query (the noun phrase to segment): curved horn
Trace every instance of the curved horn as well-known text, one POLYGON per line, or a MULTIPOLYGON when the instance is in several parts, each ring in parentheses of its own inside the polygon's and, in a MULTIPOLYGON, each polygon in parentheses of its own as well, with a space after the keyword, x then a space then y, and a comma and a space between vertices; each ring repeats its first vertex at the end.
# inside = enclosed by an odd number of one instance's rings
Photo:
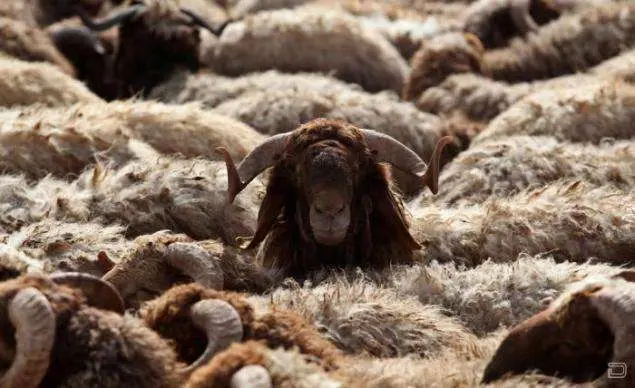
POLYGON ((206 29, 216 36, 220 36, 224 30, 232 21, 231 19, 225 20, 221 25, 217 27, 213 27, 205 20, 199 15, 193 11, 183 7, 180 8, 181 13, 185 14, 191 18, 194 24, 206 29))
POLYGON ((125 309, 125 305, 120 294, 114 286, 108 282, 98 277, 86 273, 72 272, 67 273, 59 273, 50 275, 50 279, 57 284, 69 286, 75 288, 80 289, 86 297, 89 305, 100 309, 113 311, 123 315, 125 309))
POLYGON ((286 132, 269 137, 263 142, 252 150, 241 162, 237 169, 228 151, 223 147, 216 148, 216 152, 223 156, 226 164, 228 176, 228 197, 229 203, 232 203, 236 195, 242 191, 256 176, 269 167, 274 164, 279 154, 283 151, 292 132, 286 132))
POLYGON ((623 282, 621 281, 614 287, 604 287, 591 295, 591 303, 598 313, 601 320, 604 321, 612 332, 614 337, 613 350, 613 361, 627 363, 629 375, 635 363, 635 325, 635 285, 627 281, 623 282))
POLYGON ((219 290, 223 288, 223 273, 216 259, 206 250, 194 243, 172 243, 166 248, 165 258, 168 263, 173 267, 178 269, 198 283, 206 287, 219 290))
POLYGON ((89 29, 85 28, 65 27, 51 32, 50 36, 57 48, 61 50, 64 54, 68 56, 68 53, 63 49, 69 45, 75 45, 78 47, 89 49, 100 55, 104 55, 106 51, 105 47, 96 35, 91 33, 89 29))
POLYGON ((537 24, 533 19, 530 13, 530 6, 531 0, 511 0, 509 12, 512 20, 514 24, 523 35, 527 34, 528 32, 537 30, 539 28, 537 24))
POLYGON ((242 368, 233 375, 230 381, 230 388, 273 388, 273 385, 271 377, 267 369, 260 365, 249 365, 242 368))
POLYGON ((184 374, 189 374, 206 363, 218 352, 228 347, 231 343, 240 341, 243 337, 243 327, 241 318, 236 309, 227 302, 215 299, 208 299, 197 302, 190 308, 190 315, 195 326, 204 331, 206 334, 208 341, 207 347, 201 356, 184 370, 184 374))
POLYGON ((5 388, 15 387, 26 388, 37 388, 47 372, 50 361, 50 355, 54 344, 56 323, 54 313, 48 300, 40 291, 30 286, 18 292, 11 301, 8 307, 8 316, 16 332, 16 356, 10 368, 0 380, 0 387, 5 388))
POLYGON ((87 16, 84 12, 78 12, 78 16, 79 15, 84 25, 94 31, 103 31, 107 30, 124 22, 135 16, 142 10, 146 7, 142 4, 136 4, 138 5, 133 5, 114 14, 100 21, 94 21, 87 16))
POLYGON ((428 164, 427 164, 413 151, 402 143, 390 136, 373 130, 365 129, 361 129, 370 148, 375 151, 378 162, 387 162, 393 165, 397 168, 416 176, 421 180, 421 187, 428 186, 434 195, 438 192, 438 180, 440 159, 442 152, 446 145, 450 144, 454 139, 450 136, 446 136, 438 140, 435 147, 428 164))

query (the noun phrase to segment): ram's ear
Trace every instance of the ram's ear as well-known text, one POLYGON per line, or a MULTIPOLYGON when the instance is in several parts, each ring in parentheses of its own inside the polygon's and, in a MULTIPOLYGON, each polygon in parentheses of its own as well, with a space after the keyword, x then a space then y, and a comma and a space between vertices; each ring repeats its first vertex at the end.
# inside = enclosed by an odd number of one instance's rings
MULTIPOLYGON (((274 225, 280 214, 283 210, 285 203, 289 198, 290 193, 292 193, 292 188, 287 179, 273 171, 267 186, 266 193, 259 210, 257 222, 257 227, 254 236, 251 241, 245 249, 249 250, 255 248, 263 241, 274 225)), ((291 202, 295 207, 295 201, 291 202)))
MULTIPOLYGON (((381 177, 375 178, 365 186, 367 194, 372 202, 372 208, 371 219, 372 225, 380 225, 383 237, 382 240, 397 241, 400 246, 412 250, 417 250, 422 247, 413 237, 409 231, 409 225, 405 217, 405 213, 392 192, 389 187, 388 179, 386 177, 386 172, 382 169, 381 177)), ((378 238, 375 234, 372 238, 378 238)))

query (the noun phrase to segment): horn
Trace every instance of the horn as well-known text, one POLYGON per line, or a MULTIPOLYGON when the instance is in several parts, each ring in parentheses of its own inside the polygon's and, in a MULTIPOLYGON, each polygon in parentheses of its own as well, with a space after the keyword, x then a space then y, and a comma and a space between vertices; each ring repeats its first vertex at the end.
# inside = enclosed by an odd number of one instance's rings
POLYGON ((208 341, 207 347, 201 356, 194 362, 183 370, 184 374, 188 375, 201 366, 211 360, 216 353, 225 349, 234 342, 242 341, 243 335, 243 327, 241 318, 236 309, 226 301, 214 299, 206 299, 193 304, 190 310, 190 315, 195 326, 204 331, 206 334, 208 341))
POLYGON ((122 315, 125 310, 125 305, 120 294, 114 286, 108 282, 98 277, 86 273, 72 272, 60 273, 50 275, 50 279, 57 284, 64 285, 75 288, 80 289, 86 297, 89 305, 100 309, 113 311, 122 315))
POLYGON ((83 48, 87 48, 91 49, 96 53, 100 55, 105 55, 106 50, 102 43, 96 35, 92 34, 90 30, 85 28, 64 27, 50 33, 51 38, 58 49, 68 56, 69 52, 64 52, 65 45, 77 45, 83 48))
POLYGON ((140 11, 144 9, 146 5, 140 4, 133 5, 114 14, 100 21, 94 21, 87 16, 85 12, 78 10, 78 13, 84 25, 94 31, 98 31, 99 32, 107 30, 124 22, 137 15, 140 11))
POLYGON ((216 36, 220 36, 224 30, 233 20, 229 19, 225 20, 221 25, 215 28, 213 27, 205 20, 199 15, 193 11, 183 7, 180 8, 181 13, 185 14, 191 18, 194 24, 206 29, 216 36))
POLYGON ((285 148, 290 137, 293 132, 286 132, 269 137, 262 143, 253 149, 242 161, 237 169, 228 151, 223 147, 216 148, 216 152, 223 156, 225 161, 228 175, 228 197, 229 203, 233 202, 236 195, 242 191, 253 179, 263 171, 274 164, 279 155, 285 148))
POLYGON ((273 385, 271 377, 267 369, 260 365, 250 365, 243 367, 233 375, 230 381, 230 388, 273 388, 273 385))
POLYGON ((362 129, 368 145, 376 153, 377 161, 390 163, 397 168, 416 176, 421 180, 421 187, 428 186, 435 195, 438 191, 438 181, 440 158, 444 147, 453 141, 452 136, 445 136, 438 140, 430 159, 429 164, 427 164, 413 151, 402 143, 390 136, 373 130, 366 129, 362 129))
POLYGON ((537 30, 539 28, 537 24, 533 19, 529 11, 530 5, 531 0, 512 0, 510 6, 509 13, 512 20, 514 24, 523 35, 527 34, 528 32, 537 30))
POLYGON ((17 387, 24 388, 34 388, 39 387, 42 380, 46 374, 50 363, 50 356, 55 340, 56 319, 48 299, 36 288, 31 287, 20 290, 13 298, 8 307, 8 316, 16 332, 16 355, 9 369, 0 380, 0 387, 5 388, 17 387))
POLYGON ((223 288, 223 273, 216 259, 207 251, 198 245, 193 243, 172 243, 167 247, 165 255, 166 261, 173 267, 178 269, 190 277, 196 282, 206 287, 219 290, 223 288))

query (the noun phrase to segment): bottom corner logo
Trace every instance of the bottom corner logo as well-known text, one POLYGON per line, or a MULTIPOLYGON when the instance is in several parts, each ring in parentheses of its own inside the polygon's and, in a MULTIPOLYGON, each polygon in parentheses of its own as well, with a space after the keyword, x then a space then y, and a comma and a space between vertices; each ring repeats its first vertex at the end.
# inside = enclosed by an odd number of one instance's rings
POLYGON ((608 364, 607 377, 610 379, 620 379, 626 377, 627 373, 627 367, 626 363, 620 362, 610 362, 608 364))

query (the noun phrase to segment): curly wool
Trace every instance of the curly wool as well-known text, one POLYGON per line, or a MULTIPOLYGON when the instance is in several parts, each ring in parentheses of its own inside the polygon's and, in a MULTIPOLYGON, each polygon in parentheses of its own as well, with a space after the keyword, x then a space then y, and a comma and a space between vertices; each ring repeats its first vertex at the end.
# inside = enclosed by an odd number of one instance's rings
POLYGON ((540 80, 527 83, 523 82, 512 84, 469 73, 452 75, 447 78, 440 85, 428 89, 420 95, 416 102, 418 108, 427 112, 449 116, 458 114, 473 120, 488 122, 522 98, 532 93, 546 89, 575 88, 581 85, 588 85, 593 83, 604 82, 609 79, 621 79, 630 83, 635 82, 635 50, 632 50, 602 63, 592 68, 586 73, 562 76, 546 80, 540 80))
POLYGON ((69 107, 50 108, 34 105, 26 108, 0 111, 0 119, 6 127, 0 133, 0 142, 11 146, 0 150, 0 166, 3 170, 25 173, 32 177, 40 178, 50 173, 59 176, 79 173, 99 159, 106 159, 118 166, 132 160, 155 159, 161 154, 181 154, 187 157, 203 156, 212 159, 221 159, 214 151, 219 146, 226 147, 233 157, 239 159, 243 157, 264 138, 251 128, 235 120, 200 109, 193 104, 173 106, 158 103, 126 101, 122 102, 77 104, 69 107))
POLYGON ((609 186, 597 187, 578 181, 558 181, 541 188, 525 191, 508 198, 490 198, 480 204, 450 208, 430 205, 425 207, 413 205, 414 218, 410 232, 425 246, 425 257, 430 260, 451 261, 472 266, 480 264, 489 258, 496 262, 507 262, 515 260, 521 252, 531 255, 550 253, 559 261, 567 260, 584 262, 591 258, 613 264, 623 264, 635 259, 635 240, 631 239, 635 231, 635 212, 632 204, 635 199, 635 190, 624 192, 609 186))
POLYGON ((475 338, 452 318, 445 316, 437 306, 422 306, 411 296, 374 284, 363 278, 348 280, 341 276, 334 276, 325 280, 317 286, 293 287, 289 289, 278 288, 266 296, 251 296, 250 300, 256 307, 256 312, 279 308, 291 309, 318 328, 323 335, 345 352, 352 355, 371 355, 375 357, 396 357, 410 354, 420 357, 432 357, 445 348, 451 348, 460 353, 470 354, 477 351, 474 346, 475 338))
POLYGON ((540 136, 511 136, 477 144, 463 152, 444 169, 439 179, 439 191, 435 199, 435 203, 451 205, 484 203, 488 198, 505 198, 516 194, 523 190, 542 187, 560 179, 580 179, 588 184, 597 186, 608 185, 624 190, 635 189, 635 141, 629 140, 602 143, 598 145, 564 142, 559 141, 552 137, 540 136))
POLYGON ((229 25, 216 43, 203 56, 203 62, 215 72, 226 75, 235 76, 251 72, 275 69, 288 73, 303 72, 333 72, 334 76, 345 81, 359 84, 369 91, 391 90, 400 91, 408 71, 408 67, 395 48, 379 34, 371 30, 363 28, 355 18, 342 12, 317 7, 307 7, 302 9, 265 11, 247 17, 243 20, 229 25))
POLYGON ((85 103, 102 101, 81 82, 72 78, 53 65, 46 63, 32 63, 14 59, 0 57, 0 73, 4 76, 0 77, 0 106, 7 107, 38 104, 50 107, 65 106, 81 102, 85 103))
POLYGON ((512 135, 551 136, 563 141, 599 143, 603 138, 630 139, 635 133, 635 126, 632 125, 635 120, 635 86, 619 81, 609 80, 588 85, 552 90, 539 91, 520 100, 490 122, 486 129, 473 139, 472 145, 512 135))

